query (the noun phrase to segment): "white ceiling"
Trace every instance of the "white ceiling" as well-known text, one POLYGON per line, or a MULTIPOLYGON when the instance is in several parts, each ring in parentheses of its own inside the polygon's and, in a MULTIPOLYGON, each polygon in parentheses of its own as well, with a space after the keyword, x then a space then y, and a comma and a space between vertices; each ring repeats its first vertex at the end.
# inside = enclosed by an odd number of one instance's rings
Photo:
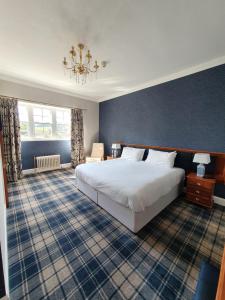
POLYGON ((60 91, 94 101, 99 101, 107 99, 136 90, 218 64, 225 62, 225 0, 219 0, 126 0, 4 0, 0 0, 0 77, 32 85, 60 91), (61 63, 62 59, 68 52, 71 46, 80 42, 87 44, 95 57, 109 62, 107 67, 99 73, 98 79, 81 86, 64 74, 61 63))

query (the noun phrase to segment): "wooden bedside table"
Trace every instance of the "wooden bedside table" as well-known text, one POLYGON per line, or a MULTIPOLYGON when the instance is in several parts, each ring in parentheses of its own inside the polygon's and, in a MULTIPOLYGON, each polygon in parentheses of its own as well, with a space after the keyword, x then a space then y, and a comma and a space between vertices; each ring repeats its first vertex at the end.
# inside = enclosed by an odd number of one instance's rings
POLYGON ((198 177, 195 173, 191 173, 187 175, 187 181, 186 198, 190 201, 208 208, 212 208, 213 204, 213 198, 212 198, 216 181, 215 179, 206 178, 198 177))
POLYGON ((111 156, 106 156, 106 160, 108 160, 117 159, 111 156))

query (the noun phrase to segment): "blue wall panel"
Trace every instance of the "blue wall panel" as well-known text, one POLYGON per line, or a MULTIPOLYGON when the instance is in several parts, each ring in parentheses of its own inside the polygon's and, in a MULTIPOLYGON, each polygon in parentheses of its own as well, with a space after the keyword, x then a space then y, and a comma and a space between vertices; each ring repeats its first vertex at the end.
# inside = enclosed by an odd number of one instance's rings
POLYGON ((57 140, 55 141, 24 141, 23 140, 21 148, 22 146, 21 152, 22 150, 22 167, 24 170, 34 168, 34 157, 37 156, 60 154, 61 156, 61 163, 69 163, 71 160, 71 150, 70 146, 71 144, 69 140, 57 140))
MULTIPOLYGON (((122 141, 126 143, 134 143, 150 145, 174 147, 197 149, 225 152, 225 65, 221 65, 198 73, 175 80, 152 87, 100 103, 100 141, 105 143, 106 147, 106 153, 111 153, 110 148, 113 141, 122 141)), ((225 191, 224 187, 217 187, 218 195, 225 195, 225 191)))

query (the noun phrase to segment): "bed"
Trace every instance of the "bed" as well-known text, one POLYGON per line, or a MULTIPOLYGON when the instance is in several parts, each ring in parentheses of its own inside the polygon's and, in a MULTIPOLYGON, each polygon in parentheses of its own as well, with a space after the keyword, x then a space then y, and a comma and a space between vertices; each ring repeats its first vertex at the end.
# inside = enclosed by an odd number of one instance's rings
POLYGON ((78 189, 86 195, 97 204, 108 212, 132 231, 136 233, 170 203, 179 196, 183 188, 184 170, 180 168, 166 168, 163 166, 153 166, 143 161, 132 161, 121 158, 105 161, 98 163, 86 164, 82 164, 77 167, 75 171, 77 179, 78 189))

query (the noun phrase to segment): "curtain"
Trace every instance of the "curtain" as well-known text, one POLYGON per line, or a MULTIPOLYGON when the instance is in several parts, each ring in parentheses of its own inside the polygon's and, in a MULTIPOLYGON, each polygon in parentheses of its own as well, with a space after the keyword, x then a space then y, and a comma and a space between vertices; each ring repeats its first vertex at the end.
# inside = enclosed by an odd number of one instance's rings
POLYGON ((83 162, 84 162, 84 142, 83 123, 83 113, 81 109, 71 109, 71 162, 73 167, 75 167, 79 164, 83 162))
POLYGON ((18 113, 18 109, 17 100, 13 98, 4 97, 0 96, 0 115, 2 126, 3 143, 4 157, 6 165, 7 178, 9 182, 17 181, 21 177, 22 171, 21 154, 20 131, 20 126, 18 113))

